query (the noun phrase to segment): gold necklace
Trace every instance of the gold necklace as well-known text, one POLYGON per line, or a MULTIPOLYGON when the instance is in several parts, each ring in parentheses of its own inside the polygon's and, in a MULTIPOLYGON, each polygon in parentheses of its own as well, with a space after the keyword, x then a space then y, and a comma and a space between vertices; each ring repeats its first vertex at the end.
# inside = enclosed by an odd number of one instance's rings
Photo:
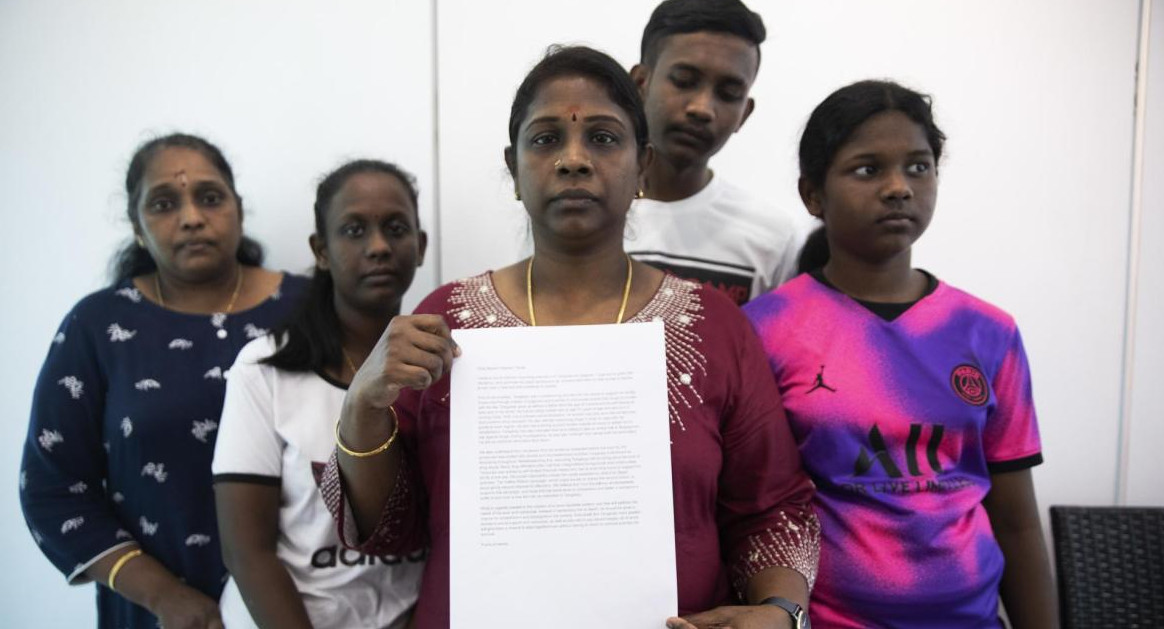
MULTIPOLYGON (((242 286, 244 273, 240 265, 237 277, 236 284, 231 297, 224 312, 228 314, 232 312, 242 286)), ((160 273, 155 271, 154 283, 155 293, 160 306, 166 307, 165 301, 162 293, 159 279, 160 273)))
MULTIPOLYGON (((627 306, 633 277, 633 269, 632 260, 629 255, 625 254, 627 261, 627 271, 626 280, 623 292, 622 300, 616 321, 616 324, 622 324, 627 306)), ((526 282, 527 286, 527 301, 528 313, 531 326, 536 327, 537 326, 533 303, 532 271, 534 259, 532 254, 527 264, 526 282)))
POLYGON ((353 379, 357 371, 357 369, 353 362, 348 353, 345 349, 341 347, 341 351, 348 366, 352 373, 353 379))

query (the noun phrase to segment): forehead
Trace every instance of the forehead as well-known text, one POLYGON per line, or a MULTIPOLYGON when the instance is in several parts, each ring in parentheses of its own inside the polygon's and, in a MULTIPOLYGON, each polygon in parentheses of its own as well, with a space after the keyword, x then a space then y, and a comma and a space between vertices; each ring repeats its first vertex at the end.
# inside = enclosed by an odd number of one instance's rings
POLYGON ((559 77, 544 82, 538 89, 529 106, 524 122, 546 117, 569 118, 574 114, 582 118, 598 115, 614 116, 630 129, 632 125, 628 115, 621 107, 612 101, 603 85, 592 79, 584 77, 559 77))
POLYGON ((691 66, 706 74, 736 79, 749 83, 755 78, 758 68, 759 56, 758 49, 749 41, 735 35, 724 33, 703 31, 670 35, 660 40, 656 68, 667 69, 677 65, 691 66))
POLYGON ((201 152, 193 149, 177 147, 169 147, 161 150, 150 160, 145 170, 144 178, 151 185, 156 185, 179 178, 183 175, 193 181, 223 181, 222 175, 201 152))
POLYGON ((404 183, 394 175, 380 172, 361 172, 348 177, 329 205, 329 214, 334 215, 350 211, 407 210, 410 216, 415 209, 408 190, 404 183))
POLYGON ((921 151, 933 152, 922 126, 900 111, 892 110, 878 113, 868 119, 857 128, 838 152, 838 156, 872 153, 885 153, 900 152, 909 153, 921 151))

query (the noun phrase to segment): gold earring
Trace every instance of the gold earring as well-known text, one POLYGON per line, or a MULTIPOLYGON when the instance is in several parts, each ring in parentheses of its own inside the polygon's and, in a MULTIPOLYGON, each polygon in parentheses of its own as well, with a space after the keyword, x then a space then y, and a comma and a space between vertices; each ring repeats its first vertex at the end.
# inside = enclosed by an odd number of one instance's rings
POLYGON ((646 196, 642 188, 639 188, 635 196, 636 199, 642 199, 646 196))
POLYGON ((519 191, 515 189, 514 194, 515 200, 520 201, 522 199, 519 191))
POLYGON ((145 243, 143 239, 140 235, 135 235, 135 241, 138 247, 145 249, 145 243))
POLYGON ((554 163, 553 168, 557 169, 561 167, 563 163, 561 159, 559 159, 554 163))

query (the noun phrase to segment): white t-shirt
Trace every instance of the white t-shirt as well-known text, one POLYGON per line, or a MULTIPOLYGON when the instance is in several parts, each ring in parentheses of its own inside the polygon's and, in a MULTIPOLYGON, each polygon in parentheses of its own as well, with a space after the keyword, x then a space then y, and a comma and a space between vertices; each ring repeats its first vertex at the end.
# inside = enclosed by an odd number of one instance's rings
POLYGON ((771 204, 760 201, 747 192, 715 176, 699 193, 680 201, 665 202, 648 199, 635 200, 629 215, 625 249, 632 257, 677 275, 718 289, 740 305, 782 283, 796 274, 796 260, 807 231, 789 213, 771 204))
MULTIPOLYGON (((288 372, 257 363, 274 352, 274 340, 269 336, 252 341, 242 349, 229 373, 212 469, 216 482, 251 482, 281 486, 279 533, 276 551, 298 589, 314 627, 404 627, 407 612, 415 603, 424 566, 424 557, 368 556, 341 546, 334 521, 325 506, 315 481, 315 468, 322 470, 334 448, 334 428, 346 391, 313 372, 288 372)), ((224 622, 229 629, 255 627, 234 578, 229 579, 219 603, 224 622)))

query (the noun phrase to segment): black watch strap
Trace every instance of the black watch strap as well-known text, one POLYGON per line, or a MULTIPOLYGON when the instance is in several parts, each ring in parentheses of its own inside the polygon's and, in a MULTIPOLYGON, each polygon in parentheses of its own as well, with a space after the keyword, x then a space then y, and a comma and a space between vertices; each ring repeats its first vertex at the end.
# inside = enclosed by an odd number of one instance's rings
POLYGON ((798 604, 788 599, 777 596, 773 596, 760 601, 759 605, 771 605, 779 607, 787 612, 792 617, 794 629, 811 629, 809 618, 804 609, 798 604))

